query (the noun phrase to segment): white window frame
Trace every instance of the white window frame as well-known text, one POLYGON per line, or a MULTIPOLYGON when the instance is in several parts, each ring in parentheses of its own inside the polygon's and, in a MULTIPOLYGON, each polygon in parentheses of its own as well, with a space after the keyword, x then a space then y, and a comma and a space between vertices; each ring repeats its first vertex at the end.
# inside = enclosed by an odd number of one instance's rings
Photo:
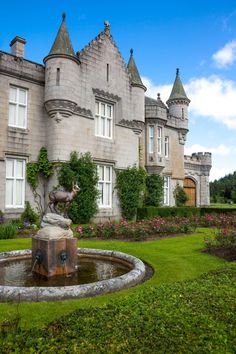
POLYGON ((164 176, 164 185, 163 192, 164 190, 163 200, 163 204, 169 206, 170 204, 170 177, 168 176, 164 176))
POLYGON ((114 105, 110 103, 107 103, 102 101, 96 100, 95 105, 95 135, 101 137, 109 139, 112 139, 113 135, 113 133, 114 105), (110 110, 110 115, 109 113, 110 110))
POLYGON ((152 154, 154 153, 154 126, 149 126, 149 153, 152 154))
POLYGON ((165 157, 168 158, 169 156, 169 136, 165 136, 164 143, 164 147, 165 157))
POLYGON ((24 208, 25 202, 25 186, 26 160, 23 158, 7 157, 6 160, 6 182, 5 193, 6 191, 5 200, 5 204, 6 208, 24 208), (8 190, 7 183, 8 181, 12 181, 12 188, 11 192, 12 196, 12 201, 11 203, 7 203, 8 198, 7 193, 7 188, 8 190), (21 191, 21 203, 17 203, 17 184, 20 180, 22 184, 21 191), (22 176, 18 176, 17 169, 17 163, 18 161, 23 163, 23 167, 22 165, 23 171, 22 176), (8 170, 7 165, 10 161, 13 162, 13 173, 12 175, 8 175, 8 170))
POLYGON ((27 89, 11 85, 10 84, 9 93, 9 113, 8 122, 9 126, 19 128, 26 129, 27 127, 27 109, 28 95, 28 91, 27 89), (24 124, 22 125, 19 124, 19 111, 20 107, 24 107, 25 109, 24 120, 24 124), (10 123, 10 106, 14 106, 15 108, 15 116, 14 123, 10 123), (11 97, 10 92, 11 88, 12 89, 16 90, 16 99, 15 101, 10 98, 11 97), (26 103, 20 102, 20 91, 23 91, 25 94, 25 102, 26 103))
POLYGON ((157 152, 160 156, 162 153, 162 129, 163 131, 162 127, 158 126, 157 129, 157 152))
POLYGON ((104 165, 100 164, 97 167, 99 181, 98 179, 98 189, 100 193, 98 200, 98 204, 99 208, 112 208, 112 187, 113 169, 111 165, 104 165))

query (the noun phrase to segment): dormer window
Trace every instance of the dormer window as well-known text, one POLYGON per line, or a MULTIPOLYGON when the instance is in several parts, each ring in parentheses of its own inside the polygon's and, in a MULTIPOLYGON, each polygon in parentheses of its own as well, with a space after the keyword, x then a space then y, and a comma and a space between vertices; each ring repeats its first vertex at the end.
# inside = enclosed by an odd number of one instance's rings
POLYGON ((95 135, 101 137, 112 139, 112 135, 113 115, 113 106, 114 105, 103 102, 96 101, 95 116, 95 135))

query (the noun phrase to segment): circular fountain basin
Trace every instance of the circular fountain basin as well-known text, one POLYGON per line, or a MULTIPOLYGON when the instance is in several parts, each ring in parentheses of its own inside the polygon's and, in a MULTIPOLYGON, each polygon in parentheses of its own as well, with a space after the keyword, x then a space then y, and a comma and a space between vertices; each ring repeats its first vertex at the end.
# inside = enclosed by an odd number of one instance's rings
MULTIPOLYGON (((12 277, 16 278, 11 285, 0 277, 0 301, 50 301, 70 299, 76 299, 94 296, 116 291, 126 288, 134 286, 141 282, 145 278, 146 268, 143 262, 137 258, 121 252, 94 249, 78 248, 78 275, 67 275, 62 277, 62 283, 57 287, 58 279, 53 283, 54 280, 47 281, 43 279, 37 282, 29 282, 29 286, 14 285, 21 284, 16 275, 12 277), (80 268, 85 267, 85 262, 96 264, 96 268, 100 268, 106 271, 104 272, 101 271, 96 282, 92 276, 90 282, 86 281, 80 279, 80 268), (79 282, 74 286, 74 279, 76 276, 79 282), (82 280, 83 284, 79 284, 82 280), (30 284, 37 284, 37 286, 30 284)), ((31 250, 20 250, 22 251, 0 252, 0 269, 5 264, 18 263, 22 266, 15 269, 20 273, 20 268, 24 268, 31 259, 31 250)), ((2 278, 5 278, 3 273, 2 278)))

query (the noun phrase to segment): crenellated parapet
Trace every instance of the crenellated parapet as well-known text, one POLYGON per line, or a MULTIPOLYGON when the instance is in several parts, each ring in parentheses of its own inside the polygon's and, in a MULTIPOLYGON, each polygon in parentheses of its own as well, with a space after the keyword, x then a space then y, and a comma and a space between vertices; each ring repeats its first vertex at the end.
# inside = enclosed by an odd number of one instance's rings
POLYGON ((191 170, 199 171, 205 175, 209 175, 211 167, 212 167, 212 154, 209 152, 204 152, 206 153, 200 152, 196 153, 194 153, 190 156, 185 155, 184 158, 184 165, 186 170, 190 169, 191 170))

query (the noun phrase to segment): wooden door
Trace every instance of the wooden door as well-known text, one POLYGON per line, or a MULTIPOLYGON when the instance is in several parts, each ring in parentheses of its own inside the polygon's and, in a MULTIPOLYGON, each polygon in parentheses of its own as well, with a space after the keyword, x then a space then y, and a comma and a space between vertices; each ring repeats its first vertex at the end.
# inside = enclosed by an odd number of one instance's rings
POLYGON ((184 181, 184 190, 188 196, 189 199, 188 200, 186 203, 186 206, 196 206, 196 183, 190 178, 185 178, 184 181))

